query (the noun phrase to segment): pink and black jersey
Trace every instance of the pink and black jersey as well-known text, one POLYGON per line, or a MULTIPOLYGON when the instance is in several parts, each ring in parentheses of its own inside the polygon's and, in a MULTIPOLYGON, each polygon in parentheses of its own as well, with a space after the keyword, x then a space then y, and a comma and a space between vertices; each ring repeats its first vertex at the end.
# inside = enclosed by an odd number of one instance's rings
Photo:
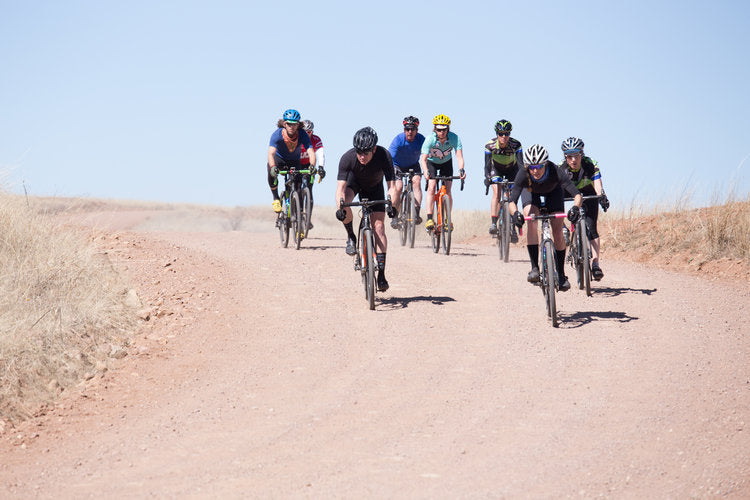
MULTIPOLYGON (((316 151, 324 146, 321 139, 318 135, 311 134, 310 139, 312 145, 313 151, 316 151)), ((309 162, 309 157, 307 151, 303 145, 302 147, 300 157, 300 161, 302 165, 309 165, 310 161, 309 162)))

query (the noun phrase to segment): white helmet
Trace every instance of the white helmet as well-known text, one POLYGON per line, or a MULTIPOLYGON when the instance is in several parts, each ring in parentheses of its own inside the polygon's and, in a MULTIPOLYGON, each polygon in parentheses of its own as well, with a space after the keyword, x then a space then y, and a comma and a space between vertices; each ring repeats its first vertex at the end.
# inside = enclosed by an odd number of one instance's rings
POLYGON ((548 160, 549 156, 547 151, 541 144, 535 144, 524 150, 523 157, 525 165, 536 165, 543 164, 548 160))
POLYGON ((562 151, 566 154, 577 153, 582 152, 584 147, 584 143, 581 139, 574 137, 570 137, 563 141, 561 147, 562 151))

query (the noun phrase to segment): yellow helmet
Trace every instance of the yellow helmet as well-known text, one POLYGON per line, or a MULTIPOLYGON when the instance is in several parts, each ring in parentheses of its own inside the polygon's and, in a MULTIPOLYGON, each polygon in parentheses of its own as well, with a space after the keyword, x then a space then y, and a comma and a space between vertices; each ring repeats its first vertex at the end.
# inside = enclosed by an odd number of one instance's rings
POLYGON ((449 126, 451 122, 450 118, 449 117, 445 115, 439 114, 440 115, 436 115, 433 119, 433 124, 436 125, 442 125, 449 126))

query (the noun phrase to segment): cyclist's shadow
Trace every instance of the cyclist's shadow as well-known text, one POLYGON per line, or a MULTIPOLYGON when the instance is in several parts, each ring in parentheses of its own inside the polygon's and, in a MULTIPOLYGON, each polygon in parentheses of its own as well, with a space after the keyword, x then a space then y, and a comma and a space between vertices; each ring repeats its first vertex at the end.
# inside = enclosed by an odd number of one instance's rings
POLYGON ((408 307, 411 303, 422 302, 428 302, 434 305, 443 305, 447 302, 455 302, 455 298, 444 296, 416 296, 414 297, 389 297, 380 299, 381 304, 386 307, 383 309, 403 309, 408 307))
POLYGON ((579 328, 595 321, 613 321, 619 323, 626 323, 640 319, 639 317, 631 316, 624 312, 610 311, 582 311, 569 314, 563 313, 558 313, 561 328, 579 328))
POLYGON ((624 287, 622 288, 605 287, 601 288, 593 286, 593 281, 592 283, 592 294, 599 295, 609 297, 616 297, 623 294, 640 294, 649 296, 657 292, 658 288, 646 289, 637 289, 624 287))

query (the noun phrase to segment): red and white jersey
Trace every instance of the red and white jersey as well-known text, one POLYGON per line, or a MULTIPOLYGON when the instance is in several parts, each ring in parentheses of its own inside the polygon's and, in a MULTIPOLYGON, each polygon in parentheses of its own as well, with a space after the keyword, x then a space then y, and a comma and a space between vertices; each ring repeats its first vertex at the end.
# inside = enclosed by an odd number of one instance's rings
MULTIPOLYGON (((319 150, 323 148, 323 144, 321 139, 318 135, 310 134, 310 139, 312 144, 313 150, 317 152, 319 150)), ((309 157, 307 151, 305 147, 301 145, 300 162, 303 165, 309 165, 309 157)), ((317 158, 316 157, 318 165, 322 165, 321 159, 317 158)))

